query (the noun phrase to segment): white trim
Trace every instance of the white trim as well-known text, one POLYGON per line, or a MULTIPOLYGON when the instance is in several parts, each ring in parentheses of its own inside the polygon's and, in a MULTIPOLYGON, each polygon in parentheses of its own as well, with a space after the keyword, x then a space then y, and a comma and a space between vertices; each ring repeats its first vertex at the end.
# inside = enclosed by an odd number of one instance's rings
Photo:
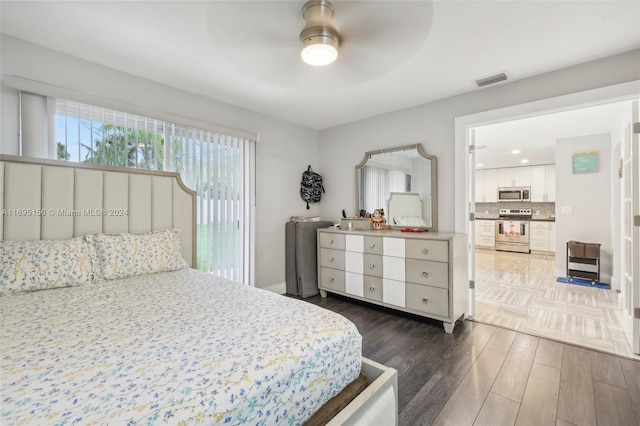
POLYGON ((178 123, 187 126, 238 137, 255 141, 259 140, 259 134, 229 128, 157 110, 153 110, 123 101, 76 91, 72 89, 13 75, 5 75, 3 81, 7 86, 19 90, 49 97, 62 98, 84 103, 103 107, 172 122, 178 123))
MULTIPOLYGON (((248 191, 248 205, 249 217, 248 219, 249 233, 248 237, 249 241, 246 254, 245 264, 248 269, 248 276, 244 279, 250 286, 255 287, 255 261, 256 239, 256 152, 256 143, 250 141, 249 146, 248 171, 247 179, 249 188, 248 191)), ((286 284, 282 283, 282 295, 286 290, 286 284)))
POLYGON ((265 287, 259 287, 259 288, 279 294, 285 294, 286 292, 286 285, 285 281, 280 283, 272 284, 265 287))

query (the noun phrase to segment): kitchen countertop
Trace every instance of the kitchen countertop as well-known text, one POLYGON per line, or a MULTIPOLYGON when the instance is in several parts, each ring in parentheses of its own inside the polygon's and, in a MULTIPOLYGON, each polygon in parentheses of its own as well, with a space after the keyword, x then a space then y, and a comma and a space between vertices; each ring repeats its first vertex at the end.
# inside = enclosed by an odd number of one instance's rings
MULTIPOLYGON (((505 218, 501 218, 496 215, 477 214, 476 212, 476 217, 475 215, 476 220, 505 220, 505 218)), ((550 217, 546 215, 540 215, 538 216, 534 215, 531 219, 527 219, 530 221, 553 222, 555 222, 555 219, 550 217)), ((518 219, 521 220, 523 219, 518 219)))

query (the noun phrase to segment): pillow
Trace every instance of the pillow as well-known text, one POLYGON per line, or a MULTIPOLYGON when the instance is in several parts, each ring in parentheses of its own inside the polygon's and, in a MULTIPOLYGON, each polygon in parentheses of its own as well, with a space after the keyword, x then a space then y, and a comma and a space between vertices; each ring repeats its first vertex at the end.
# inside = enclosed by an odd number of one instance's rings
POLYGON ((427 227, 426 223, 425 223, 421 217, 417 216, 412 216, 414 217, 396 217, 395 216, 394 221, 396 225, 415 227, 427 227))
POLYGON ((0 241, 0 295, 40 290, 59 287, 75 286, 92 282, 93 272, 89 246, 82 237, 65 240, 13 241, 0 241))
POLYGON ((85 236, 86 241, 92 246, 93 250, 95 280, 100 281, 117 279, 140 275, 188 268, 188 265, 181 255, 179 231, 174 228, 141 234, 124 233, 120 234, 93 234, 85 236))

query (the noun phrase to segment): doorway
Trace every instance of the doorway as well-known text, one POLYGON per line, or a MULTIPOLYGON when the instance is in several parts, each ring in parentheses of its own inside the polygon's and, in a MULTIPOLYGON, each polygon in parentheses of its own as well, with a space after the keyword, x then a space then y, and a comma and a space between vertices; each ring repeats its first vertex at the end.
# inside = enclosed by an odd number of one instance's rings
MULTIPOLYGON (((588 347, 629 357, 634 357, 625 339, 622 329, 617 292, 576 286, 556 283, 556 278, 565 275, 564 263, 566 259, 561 247, 565 238, 561 236, 555 244, 557 253, 520 254, 483 249, 475 250, 471 258, 470 276, 475 288, 470 291, 472 300, 469 311, 475 320, 485 322, 565 342, 588 347), (495 300, 487 304, 487 298, 495 300)), ((554 114, 578 114, 581 109, 592 108, 637 98, 637 94, 618 97, 607 96, 604 89, 588 104, 573 104, 567 99, 566 105, 561 108, 550 109, 537 105, 524 115, 522 106, 462 118, 456 121, 457 132, 456 145, 458 169, 460 159, 465 160, 464 154, 459 156, 459 148, 466 148, 458 136, 469 137, 476 148, 476 154, 486 147, 486 141, 481 140, 480 129, 488 126, 513 125, 518 121, 547 119, 554 114)), ((466 172, 468 213, 474 211, 478 220, 485 213, 498 213, 474 209, 474 159, 472 154, 462 166, 466 172)), ((610 230, 619 229, 620 212, 619 207, 609 212, 609 217, 618 217, 607 225, 610 230)), ((615 247, 608 247, 609 256, 617 256, 619 237, 613 238, 612 231, 608 238, 615 247)), ((614 271, 610 263, 608 281, 620 277, 619 271, 614 271)), ((470 222, 470 242, 475 247, 474 225, 470 222)), ((501 155, 491 155, 495 159, 500 159, 501 155)), ((609 144, 619 142, 610 138, 609 144)), ((511 164, 493 165, 495 166, 514 166, 511 164)), ((564 235, 561 229, 557 235, 564 235)), ((554 211, 548 216, 556 216, 554 211)), ((455 173, 458 179, 459 168, 455 173)), ((560 134, 560 138, 568 136, 560 134)))

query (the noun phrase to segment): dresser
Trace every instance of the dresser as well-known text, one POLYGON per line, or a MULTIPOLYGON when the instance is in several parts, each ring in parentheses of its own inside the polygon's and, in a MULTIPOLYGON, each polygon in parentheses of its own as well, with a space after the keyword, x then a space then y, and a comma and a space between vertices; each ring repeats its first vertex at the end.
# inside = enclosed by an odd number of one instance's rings
POLYGON ((325 298, 328 292, 337 294, 442 321, 446 332, 452 333, 457 319, 463 318, 467 311, 469 290, 467 252, 467 238, 465 234, 438 233, 406 233, 395 230, 369 231, 351 231, 326 228, 318 230, 318 284, 321 296, 325 298))

